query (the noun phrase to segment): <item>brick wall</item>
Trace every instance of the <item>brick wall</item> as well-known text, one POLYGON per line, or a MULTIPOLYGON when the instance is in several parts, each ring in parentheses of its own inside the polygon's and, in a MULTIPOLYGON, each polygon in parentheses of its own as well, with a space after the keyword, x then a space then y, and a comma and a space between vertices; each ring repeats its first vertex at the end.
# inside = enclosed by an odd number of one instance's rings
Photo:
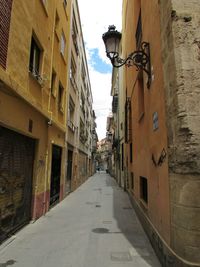
POLYGON ((8 46, 9 34, 10 24, 11 14, 12 4, 12 0, 0 0, 0 65, 5 69, 6 69, 6 65, 8 46))

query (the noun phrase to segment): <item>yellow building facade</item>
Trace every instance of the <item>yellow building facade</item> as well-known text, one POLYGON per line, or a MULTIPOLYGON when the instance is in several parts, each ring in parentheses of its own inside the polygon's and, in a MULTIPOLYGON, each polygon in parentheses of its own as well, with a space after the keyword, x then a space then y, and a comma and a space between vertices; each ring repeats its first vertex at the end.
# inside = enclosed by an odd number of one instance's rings
POLYGON ((121 55, 125 59, 132 51, 141 50, 142 42, 147 42, 150 46, 149 77, 146 72, 127 65, 123 67, 123 86, 125 113, 125 150, 124 165, 128 172, 124 179, 132 202, 139 217, 163 266, 200 266, 199 251, 200 247, 199 238, 199 212, 200 206, 198 196, 200 191, 199 182, 199 125, 196 121, 200 119, 198 106, 199 96, 199 78, 197 74, 199 70, 198 52, 199 6, 199 1, 184 1, 173 0, 167 1, 123 0, 122 48, 121 55))
POLYGON ((66 140, 67 144, 67 178, 66 191, 69 192, 74 190, 79 186, 94 173, 94 139, 96 143, 96 129, 95 118, 92 107, 93 101, 88 67, 84 42, 79 10, 78 1, 74 0, 72 4, 72 22, 71 31, 70 66, 68 104, 68 132, 66 140))
POLYGON ((0 160, 0 233, 2 241, 11 232, 32 219, 37 219, 53 205, 64 198, 65 191, 65 153, 66 145, 65 141, 67 114, 67 92, 69 76, 69 54, 71 11, 71 1, 58 1, 54 0, 48 1, 41 0, 27 1, 3 1, 1 17, 0 44, 2 48, 0 52, 0 160))

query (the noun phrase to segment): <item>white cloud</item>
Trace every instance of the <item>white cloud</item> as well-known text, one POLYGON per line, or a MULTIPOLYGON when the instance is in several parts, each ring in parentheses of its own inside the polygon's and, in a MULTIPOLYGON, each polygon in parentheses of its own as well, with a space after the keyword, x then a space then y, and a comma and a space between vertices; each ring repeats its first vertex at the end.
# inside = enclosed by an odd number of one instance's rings
POLYGON ((111 107, 111 98, 110 94, 111 86, 111 74, 103 74, 96 71, 91 67, 90 68, 90 78, 92 87, 93 101, 93 105, 97 119, 96 121, 97 125, 97 131, 99 139, 101 139, 105 137, 106 131, 106 119, 108 115, 109 111, 111 107))
MULTIPOLYGON (((109 25, 115 25, 120 32, 121 28, 121 18, 122 0, 78 0, 84 40, 86 44, 86 50, 88 61, 89 62, 91 58, 91 53, 89 50, 97 48, 99 53, 100 58, 106 63, 110 64, 109 60, 106 57, 105 52, 105 48, 102 39, 102 34, 107 31, 109 25)), ((94 104, 94 108, 97 118, 97 132, 100 139, 104 138, 106 133, 106 119, 110 111, 111 107, 111 99, 110 95, 111 85, 111 74, 103 74, 98 72, 94 70, 94 64, 91 62, 89 66, 90 77, 93 96, 94 104)))

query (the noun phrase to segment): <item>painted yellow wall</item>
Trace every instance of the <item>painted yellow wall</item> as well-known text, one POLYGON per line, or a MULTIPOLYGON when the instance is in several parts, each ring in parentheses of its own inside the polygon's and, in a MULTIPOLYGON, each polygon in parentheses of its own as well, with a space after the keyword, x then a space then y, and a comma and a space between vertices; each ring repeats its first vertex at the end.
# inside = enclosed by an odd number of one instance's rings
MULTIPOLYGON (((71 11, 71 1, 67 1, 67 9, 65 10, 62 1, 51 0, 47 2, 47 6, 45 7, 42 0, 27 1, 19 0, 13 2, 8 49, 7 66, 6 70, 0 67, 0 124, 15 131, 28 136, 37 140, 36 144, 34 165, 33 182, 33 215, 37 207, 37 195, 44 193, 50 189, 51 163, 52 144, 60 145, 63 149, 62 157, 61 180, 61 185, 64 185, 65 167, 65 143, 67 104, 68 76, 69 70, 69 51, 70 33, 71 11), (37 38, 42 50, 42 58, 40 68, 40 74, 44 81, 42 85, 29 73, 29 65, 30 49, 32 34, 37 38), (64 89, 64 108, 62 112, 58 109, 58 86, 60 80, 64 89), (56 71, 57 77, 55 95, 53 96, 50 91, 51 83, 51 77, 52 67, 56 71), (66 40, 66 45, 64 58, 60 52, 60 38, 61 30, 63 30, 66 40), (60 19, 59 24, 59 33, 54 33, 56 9, 60 19), (28 128, 29 119, 33 121, 33 129, 30 133, 28 128), (51 125, 47 124, 51 121, 51 125)), ((46 209, 48 209, 48 203, 46 203, 46 209)), ((37 216, 41 216, 42 208, 39 215, 37 216)))
MULTIPOLYGON (((152 161, 152 154, 158 161, 163 147, 167 152, 167 139, 165 111, 165 98, 163 86, 163 78, 161 56, 160 23, 158 5, 155 1, 141 1, 142 19, 142 41, 150 42, 151 56, 151 65, 153 68, 154 79, 149 90, 146 85, 147 76, 144 72, 144 113, 141 119, 138 112, 139 105, 138 101, 139 93, 139 89, 137 80, 138 74, 135 67, 129 68, 124 66, 124 89, 127 89, 127 96, 131 98, 132 114, 132 139, 126 147, 126 157, 128 157, 128 162, 129 178, 132 171, 134 175, 134 189, 131 193, 133 197, 165 241, 170 244, 170 220, 169 197, 168 159, 159 167, 155 167, 152 161), (148 203, 147 205, 141 200, 140 185, 140 176, 144 177, 148 179, 148 203), (159 129, 153 132, 153 113, 158 111, 159 123, 159 129), (130 162, 130 143, 133 142, 133 163, 130 162)), ((122 36, 123 34, 122 44, 124 57, 136 49, 135 35, 140 9, 140 1, 124 1, 123 11, 124 19, 122 36)))

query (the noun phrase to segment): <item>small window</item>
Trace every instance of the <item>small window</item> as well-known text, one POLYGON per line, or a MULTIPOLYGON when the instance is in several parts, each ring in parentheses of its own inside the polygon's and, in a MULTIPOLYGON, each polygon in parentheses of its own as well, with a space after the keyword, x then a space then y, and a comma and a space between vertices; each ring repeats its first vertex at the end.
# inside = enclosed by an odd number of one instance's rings
POLYGON ((79 54, 78 43, 78 30, 76 21, 74 11, 73 13, 72 28, 72 38, 74 45, 77 56, 79 54))
POLYGON ((131 172, 131 189, 134 190, 134 174, 135 173, 131 172))
POLYGON ((56 74, 54 70, 52 70, 51 85, 51 92, 54 97, 56 93, 56 74))
POLYGON ((74 122, 75 109, 75 105, 73 100, 71 96, 69 98, 68 116, 68 126, 73 132, 75 131, 75 127, 73 122, 74 122))
POLYGON ((76 65, 73 55, 72 55, 71 59, 70 74, 70 78, 71 80, 75 80, 76 72, 76 67, 77 69, 76 65))
POLYGON ((64 56, 65 53, 66 41, 63 31, 61 37, 61 42, 60 51, 63 56, 64 56))
POLYGON ((74 120, 74 116, 75 106, 74 102, 71 96, 69 98, 69 103, 68 114, 68 118, 71 122, 72 121, 74 120))
POLYGON ((82 63, 81 70, 81 74, 83 81, 84 82, 85 82, 86 72, 85 66, 83 58, 82 59, 82 63))
POLYGON ((56 35, 57 33, 57 38, 59 38, 58 34, 59 36, 59 29, 60 19, 58 14, 56 10, 55 21, 55 30, 54 28, 56 35))
POLYGON ((32 36, 31 45, 30 57, 29 66, 29 70, 36 78, 39 74, 40 68, 40 63, 41 51, 34 38, 32 36))
POLYGON ((139 14, 137 26, 135 37, 136 39, 136 48, 138 49, 140 47, 142 39, 142 24, 141 9, 139 14))
POLYGON ((122 150, 121 159, 121 170, 124 171, 124 144, 121 144, 121 152, 122 150))
POLYGON ((127 144, 129 139, 128 136, 128 102, 126 98, 125 107, 125 123, 124 121, 125 125, 125 134, 124 132, 125 136, 125 141, 127 144))
POLYGON ((67 0, 63 0, 63 5, 66 10, 67 4, 67 0))
POLYGON ((82 92, 81 91, 80 103, 80 107, 81 107, 83 112, 85 113, 85 98, 82 92))
POLYGON ((143 75, 143 71, 140 71, 138 78, 138 111, 139 121, 141 120, 143 116, 145 111, 144 106, 144 84, 143 75))
POLYGON ((148 203, 148 180, 144 177, 140 177, 140 196, 142 200, 146 203, 148 203))
POLYGON ((64 99, 63 100, 64 96, 63 98, 64 90, 64 89, 62 85, 60 84, 62 83, 59 83, 58 94, 58 108, 62 113, 64 110, 63 103, 64 105, 63 101, 64 99))
POLYGON ((134 162, 133 161, 132 147, 132 143, 130 143, 130 163, 134 162))

